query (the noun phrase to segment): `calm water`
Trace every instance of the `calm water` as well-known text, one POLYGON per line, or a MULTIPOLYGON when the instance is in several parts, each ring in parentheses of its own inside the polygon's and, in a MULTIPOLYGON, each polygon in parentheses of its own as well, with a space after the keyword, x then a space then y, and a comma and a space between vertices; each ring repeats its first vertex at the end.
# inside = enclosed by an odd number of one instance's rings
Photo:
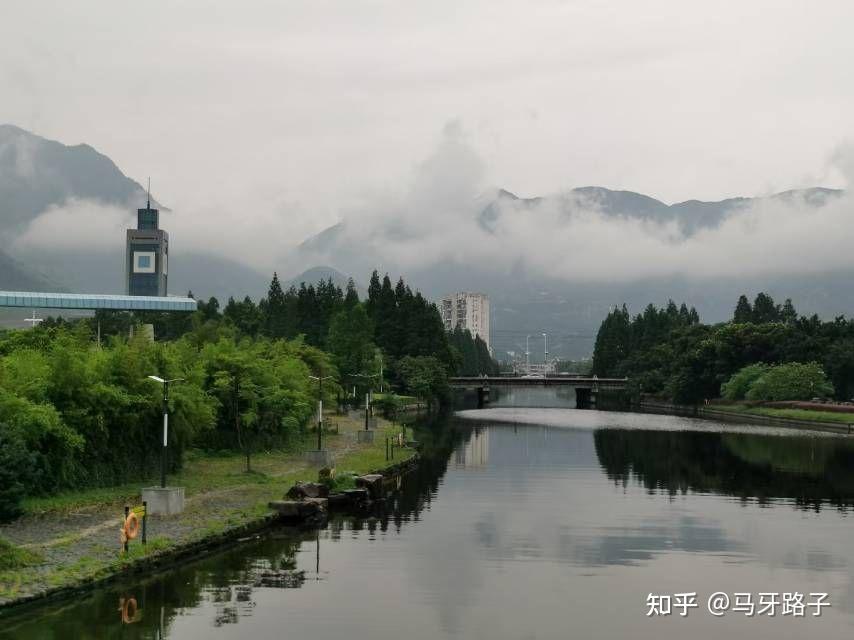
POLYGON ((854 539, 849 513, 854 500, 854 447, 845 438, 752 428, 738 429, 680 418, 558 409, 498 408, 465 415, 420 436, 428 454, 420 470, 403 483, 387 512, 368 519, 337 518, 325 530, 300 534, 282 529, 154 579, 120 585, 79 600, 0 621, 2 638, 212 638, 418 639, 453 638, 775 638, 850 638, 854 632, 854 539), (831 605, 820 617, 758 616, 730 613, 717 619, 706 611, 706 599, 715 592, 763 592, 828 592, 831 605), (646 617, 648 593, 696 592, 699 605, 686 616, 646 617), (264 574, 283 567, 306 571, 302 585, 279 584, 264 574), (139 608, 133 622, 123 624, 120 606, 133 597, 139 608))

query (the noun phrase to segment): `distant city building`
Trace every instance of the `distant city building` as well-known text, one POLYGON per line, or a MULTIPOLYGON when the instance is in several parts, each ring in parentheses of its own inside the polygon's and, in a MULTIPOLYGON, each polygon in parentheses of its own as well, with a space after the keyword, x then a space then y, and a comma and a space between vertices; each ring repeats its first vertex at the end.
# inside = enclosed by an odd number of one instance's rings
POLYGON ((159 211, 150 207, 150 197, 145 209, 138 209, 137 228, 127 230, 126 243, 126 290, 129 296, 167 296, 168 286, 168 234, 159 228, 159 211))
POLYGON ((472 336, 479 336, 491 351, 490 338, 490 304, 489 299, 485 294, 468 292, 459 292, 446 296, 441 300, 440 309, 446 330, 451 331, 458 327, 462 329, 468 329, 472 336))

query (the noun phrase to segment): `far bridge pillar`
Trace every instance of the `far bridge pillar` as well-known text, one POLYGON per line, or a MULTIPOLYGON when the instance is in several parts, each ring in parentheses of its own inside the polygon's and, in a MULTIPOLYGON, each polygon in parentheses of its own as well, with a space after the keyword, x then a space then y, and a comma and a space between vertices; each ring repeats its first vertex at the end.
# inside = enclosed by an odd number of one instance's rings
POLYGON ((477 405, 479 409, 484 407, 489 401, 489 387, 482 387, 477 387, 477 405))
POLYGON ((576 395, 576 409, 588 409, 592 408, 594 401, 594 397, 592 389, 588 387, 576 387, 575 391, 576 395))

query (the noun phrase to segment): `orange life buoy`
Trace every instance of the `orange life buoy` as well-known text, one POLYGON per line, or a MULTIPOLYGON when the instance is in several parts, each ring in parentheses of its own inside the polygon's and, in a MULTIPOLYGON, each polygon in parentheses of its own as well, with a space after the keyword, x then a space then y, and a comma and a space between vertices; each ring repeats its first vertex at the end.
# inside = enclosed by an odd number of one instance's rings
POLYGON ((138 536, 140 527, 139 519, 134 512, 130 512, 125 521, 124 526, 124 530, 128 540, 133 540, 138 536))
POLYGON ((122 617, 122 622, 126 624, 131 624, 135 622, 138 609, 138 605, 135 598, 132 597, 127 599, 123 598, 120 599, 120 609, 122 617))

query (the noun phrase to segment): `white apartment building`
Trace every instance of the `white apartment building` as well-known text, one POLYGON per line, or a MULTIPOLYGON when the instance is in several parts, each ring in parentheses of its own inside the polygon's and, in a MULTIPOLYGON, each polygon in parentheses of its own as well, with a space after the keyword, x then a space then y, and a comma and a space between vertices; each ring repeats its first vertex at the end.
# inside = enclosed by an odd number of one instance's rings
POLYGON ((491 352, 490 337, 490 304, 489 299, 485 294, 469 292, 457 292, 444 297, 439 306, 446 331, 452 331, 458 326, 462 329, 468 329, 473 336, 478 336, 484 341, 491 352))

